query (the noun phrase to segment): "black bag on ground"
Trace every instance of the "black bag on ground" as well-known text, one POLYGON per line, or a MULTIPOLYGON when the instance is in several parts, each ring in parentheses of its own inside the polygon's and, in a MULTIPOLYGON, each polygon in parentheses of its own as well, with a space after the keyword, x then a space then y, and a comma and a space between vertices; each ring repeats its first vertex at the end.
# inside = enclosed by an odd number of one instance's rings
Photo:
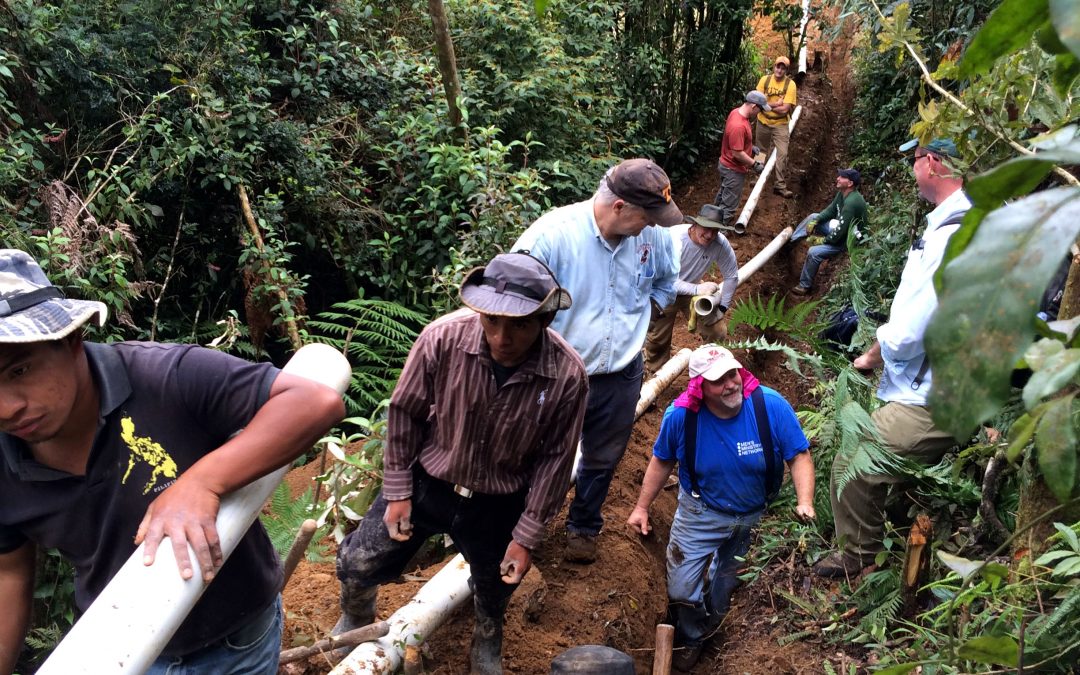
POLYGON ((847 305, 829 317, 826 328, 819 333, 819 338, 825 342, 827 347, 839 352, 849 347, 857 329, 859 318, 858 314, 851 305, 847 305))

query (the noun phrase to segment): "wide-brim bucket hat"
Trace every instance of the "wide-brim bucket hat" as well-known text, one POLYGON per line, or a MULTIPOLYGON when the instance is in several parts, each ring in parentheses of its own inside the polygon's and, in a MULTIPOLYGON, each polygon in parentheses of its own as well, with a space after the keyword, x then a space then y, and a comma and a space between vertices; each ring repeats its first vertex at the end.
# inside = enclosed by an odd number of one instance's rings
POLYGON ((499 254, 484 267, 475 268, 468 273, 460 289, 462 303, 479 313, 498 316, 521 317, 569 308, 573 302, 569 292, 562 288, 549 268, 540 260, 524 252, 499 254))
POLYGON ((36 261, 26 252, 15 249, 0 249, 0 343, 32 343, 62 339, 96 316, 99 326, 104 325, 107 315, 107 308, 102 302, 70 299, 65 298, 61 290, 50 282, 36 261))

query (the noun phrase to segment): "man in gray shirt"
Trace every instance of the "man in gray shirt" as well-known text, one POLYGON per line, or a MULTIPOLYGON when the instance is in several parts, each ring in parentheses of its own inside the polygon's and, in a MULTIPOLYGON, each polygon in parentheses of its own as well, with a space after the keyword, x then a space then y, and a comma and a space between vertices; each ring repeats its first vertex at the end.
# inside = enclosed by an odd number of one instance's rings
POLYGON ((719 231, 719 223, 690 217, 691 223, 669 228, 679 272, 674 285, 677 295, 675 302, 662 309, 653 302, 651 319, 645 343, 646 370, 653 374, 669 359, 674 324, 679 313, 689 318, 692 311, 691 300, 694 295, 714 295, 721 287, 714 282, 702 282, 704 276, 715 263, 724 279, 720 301, 711 315, 698 318, 697 331, 707 343, 721 341, 727 338, 727 322, 724 316, 731 302, 738 283, 738 266, 735 254, 729 242, 719 231))

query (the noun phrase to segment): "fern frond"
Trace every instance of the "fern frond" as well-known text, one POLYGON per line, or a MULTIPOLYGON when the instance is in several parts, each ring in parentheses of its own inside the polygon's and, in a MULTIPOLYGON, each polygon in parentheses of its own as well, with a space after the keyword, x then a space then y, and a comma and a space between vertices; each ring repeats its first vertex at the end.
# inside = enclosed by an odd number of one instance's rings
POLYGON ((834 460, 834 467, 838 465, 841 471, 837 480, 837 490, 839 495, 849 482, 858 475, 884 475, 905 476, 915 480, 924 467, 912 461, 896 454, 887 448, 870 416, 862 406, 854 401, 850 401, 838 410, 837 425, 840 432, 840 447, 834 460))
POLYGON ((307 325, 311 340, 332 346, 345 354, 353 366, 353 374, 348 392, 344 398, 351 415, 364 414, 375 408, 381 400, 387 397, 399 376, 410 349, 418 334, 420 328, 428 322, 428 317, 421 313, 390 301, 364 298, 355 298, 335 305, 310 320, 307 325))
POLYGON ((745 324, 763 331, 772 331, 784 334, 794 340, 804 342, 814 346, 816 350, 820 342, 818 335, 827 325, 812 319, 811 315, 815 313, 821 301, 815 300, 800 303, 791 308, 785 307, 785 297, 773 295, 764 303, 759 295, 739 301, 728 313, 729 331, 734 332, 738 326, 745 324))
POLYGON ((261 514, 260 519, 272 544, 280 557, 284 559, 303 521, 313 517, 310 507, 314 491, 310 486, 304 494, 294 500, 286 483, 282 482, 276 488, 269 503, 269 513, 261 514))
POLYGON ((815 354, 810 354, 784 344, 770 342, 764 336, 753 340, 747 340, 731 342, 725 342, 724 346, 730 349, 739 349, 751 351, 773 351, 783 353, 787 358, 787 367, 805 378, 809 376, 802 371, 802 364, 808 364, 812 369, 815 376, 822 377, 824 369, 822 358, 815 354))

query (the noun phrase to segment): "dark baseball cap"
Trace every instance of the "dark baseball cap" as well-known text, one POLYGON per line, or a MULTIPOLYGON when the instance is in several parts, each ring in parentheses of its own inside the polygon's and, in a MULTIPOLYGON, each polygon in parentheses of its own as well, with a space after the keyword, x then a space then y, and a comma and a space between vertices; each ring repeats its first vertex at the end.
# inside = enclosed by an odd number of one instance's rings
POLYGON ((683 215, 672 198, 670 180, 664 170, 650 159, 636 158, 623 161, 608 172, 605 178, 606 184, 614 195, 626 202, 644 209, 651 222, 662 227, 670 227, 683 222, 683 215))
POLYGON ((901 153, 906 153, 915 149, 921 147, 939 156, 947 156, 955 158, 960 157, 957 147, 952 140, 943 138, 937 138, 924 145, 919 144, 919 139, 915 138, 908 141, 901 145, 898 149, 901 153))
POLYGON ((843 177, 851 181, 855 186, 859 186, 861 183, 861 175, 859 171, 853 168, 843 168, 838 169, 837 174, 839 177, 843 177))

